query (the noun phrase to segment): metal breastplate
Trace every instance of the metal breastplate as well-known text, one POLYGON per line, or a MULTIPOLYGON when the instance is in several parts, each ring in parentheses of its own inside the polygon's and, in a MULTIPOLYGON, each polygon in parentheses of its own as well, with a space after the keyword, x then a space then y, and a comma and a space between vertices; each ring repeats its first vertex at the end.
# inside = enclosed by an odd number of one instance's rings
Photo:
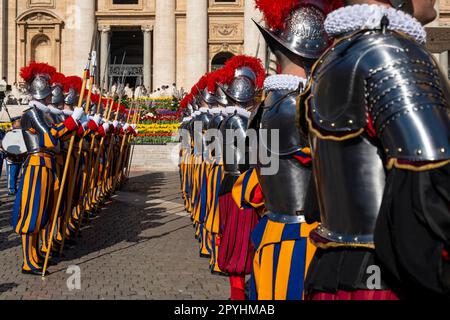
POLYGON ((318 233, 323 237, 331 241, 341 243, 373 243, 373 234, 378 214, 381 206, 385 185, 386 177, 383 160, 380 156, 380 149, 364 136, 342 142, 320 139, 312 134, 311 143, 314 154, 314 170, 321 215, 322 228, 318 229, 318 233))
POLYGON ((222 150, 223 154, 224 171, 226 175, 238 176, 245 171, 248 166, 245 162, 246 160, 246 132, 248 125, 248 119, 247 119, 236 114, 227 118, 227 119, 222 122, 220 129, 223 139, 223 146, 222 150))
POLYGON ((50 125, 48 119, 44 113, 40 110, 36 108, 32 108, 24 112, 21 121, 21 126, 24 139, 27 150, 29 154, 32 154, 42 152, 48 152, 52 153, 55 151, 50 149, 46 148, 40 146, 40 137, 49 131, 50 125), (34 132, 30 132, 31 128, 34 132))
POLYGON ((27 150, 28 153, 31 154, 37 153, 41 151, 41 149, 39 145, 39 136, 30 132, 31 131, 26 130, 22 130, 22 132, 27 150))
POLYGON ((279 163, 279 167, 275 174, 269 174, 265 175, 260 171, 264 166, 260 163, 257 170, 261 187, 265 198, 265 206, 272 214, 277 215, 299 216, 304 214, 304 209, 305 199, 311 176, 311 169, 304 166, 291 155, 307 146, 307 142, 301 138, 295 125, 296 115, 296 95, 286 90, 270 92, 264 102, 264 110, 261 117, 260 128, 267 131, 267 135, 261 133, 261 129, 259 135, 261 143, 260 147, 265 148, 264 152, 272 151, 272 157, 277 156, 279 163), (264 137, 271 137, 271 130, 278 130, 279 134, 278 145, 274 145, 275 141, 264 137))
MULTIPOLYGON (((221 145, 222 141, 215 136, 212 136, 211 139, 210 144, 209 142, 208 147, 213 147, 213 149, 211 149, 211 157, 218 160, 221 159, 222 153, 222 147, 221 145)), ((214 116, 210 122, 208 130, 219 130, 220 128, 221 123, 225 120, 225 116, 221 113, 219 114, 214 116)))
POLYGON ((195 116, 191 124, 191 134, 192 144, 194 148, 193 151, 194 155, 199 156, 203 155, 203 134, 202 130, 203 128, 203 124, 201 119, 201 115, 195 116))
POLYGON ((206 133, 208 129, 210 124, 213 117, 212 114, 208 113, 203 113, 201 116, 200 120, 202 123, 202 143, 203 155, 205 156, 209 156, 208 150, 208 146, 209 144, 207 140, 206 133))
POLYGON ((258 177, 265 199, 265 206, 271 213, 276 214, 298 216, 304 214, 304 209, 305 199, 311 176, 311 169, 305 167, 295 158, 284 157, 279 159, 279 169, 276 174, 270 175, 261 175, 261 166, 258 166, 258 177))
POLYGON ((269 92, 264 102, 262 107, 264 110, 261 119, 260 127, 263 131, 260 130, 259 138, 263 147, 275 154, 280 155, 290 155, 302 149, 307 143, 300 136, 296 126, 296 98, 298 93, 285 90, 278 90, 269 92), (278 141, 271 141, 272 130, 276 130, 279 134, 279 139, 275 139, 278 141))

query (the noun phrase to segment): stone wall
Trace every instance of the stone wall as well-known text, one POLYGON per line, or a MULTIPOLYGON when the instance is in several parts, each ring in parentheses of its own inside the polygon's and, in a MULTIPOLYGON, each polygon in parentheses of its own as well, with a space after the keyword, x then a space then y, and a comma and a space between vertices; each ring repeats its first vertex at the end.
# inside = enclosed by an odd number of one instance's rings
POLYGON ((174 171, 178 171, 178 160, 179 144, 169 144, 164 146, 148 145, 139 145, 135 147, 131 171, 136 172, 158 171, 159 172, 174 171))

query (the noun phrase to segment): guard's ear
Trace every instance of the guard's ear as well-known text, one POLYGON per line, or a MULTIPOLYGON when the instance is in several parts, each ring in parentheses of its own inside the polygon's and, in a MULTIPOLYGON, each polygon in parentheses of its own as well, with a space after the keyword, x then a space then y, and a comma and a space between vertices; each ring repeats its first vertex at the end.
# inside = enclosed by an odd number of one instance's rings
POLYGON ((412 15, 413 15, 414 11, 413 1, 411 0, 389 0, 393 7, 399 10, 401 10, 412 15))

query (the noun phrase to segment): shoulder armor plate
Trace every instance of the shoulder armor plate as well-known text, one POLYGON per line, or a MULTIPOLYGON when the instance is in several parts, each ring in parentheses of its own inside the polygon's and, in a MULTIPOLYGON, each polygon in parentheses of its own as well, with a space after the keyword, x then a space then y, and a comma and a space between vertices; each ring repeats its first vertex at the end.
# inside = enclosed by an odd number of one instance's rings
POLYGON ((311 95, 309 99, 309 115, 315 127, 321 131, 343 135, 363 129, 372 121, 374 128, 382 142, 388 157, 414 161, 436 161, 450 158, 450 125, 449 108, 450 90, 448 84, 430 53, 411 39, 393 31, 382 34, 378 31, 362 31, 349 38, 337 43, 319 63, 312 77, 311 95))

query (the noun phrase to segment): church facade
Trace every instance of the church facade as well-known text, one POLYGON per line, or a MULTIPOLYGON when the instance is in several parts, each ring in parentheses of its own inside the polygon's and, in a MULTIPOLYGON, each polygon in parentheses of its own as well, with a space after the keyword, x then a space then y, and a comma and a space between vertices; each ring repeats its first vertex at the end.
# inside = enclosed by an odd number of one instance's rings
MULTIPOLYGON (((261 58, 268 68, 271 64, 266 45, 251 19, 260 20, 262 16, 254 9, 254 0, 32 0, 0 0, 0 74, 7 77, 9 83, 22 81, 18 75, 20 68, 32 60, 50 63, 67 75, 80 75, 86 63, 92 43, 96 49, 99 78, 111 83, 123 77, 133 85, 142 84, 153 89, 174 83, 180 87, 189 88, 204 73, 220 67, 230 57, 243 53, 261 58)), ((440 0, 437 5, 440 11, 440 20, 429 27, 430 47, 436 55, 444 69, 448 70, 448 54, 450 43, 450 0, 440 0)))

